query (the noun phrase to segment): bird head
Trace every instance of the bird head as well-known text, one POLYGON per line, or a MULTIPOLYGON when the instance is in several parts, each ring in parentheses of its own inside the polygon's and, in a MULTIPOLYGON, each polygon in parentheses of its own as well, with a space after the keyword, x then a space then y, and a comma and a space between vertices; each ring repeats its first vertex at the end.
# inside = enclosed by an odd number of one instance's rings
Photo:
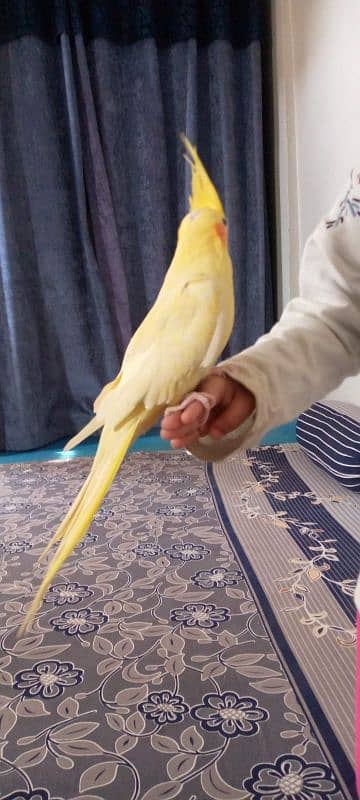
POLYGON ((225 214, 220 198, 201 161, 196 150, 186 137, 182 135, 182 140, 187 152, 186 159, 191 166, 192 178, 191 194, 189 198, 189 212, 184 218, 180 227, 181 233, 194 236, 200 241, 203 237, 216 236, 227 246, 227 226, 225 214))

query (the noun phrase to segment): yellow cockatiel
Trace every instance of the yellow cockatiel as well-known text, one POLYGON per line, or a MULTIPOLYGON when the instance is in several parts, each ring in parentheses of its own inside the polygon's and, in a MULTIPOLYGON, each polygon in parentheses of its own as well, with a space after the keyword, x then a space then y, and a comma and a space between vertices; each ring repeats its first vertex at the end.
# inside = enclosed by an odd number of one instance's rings
POLYGON ((46 592, 65 561, 86 533, 124 458, 128 449, 137 437, 149 429, 168 407, 179 403, 213 367, 230 337, 234 319, 234 304, 232 263, 228 252, 226 222, 221 201, 200 160, 195 149, 184 137, 184 144, 189 154, 188 160, 192 171, 192 191, 189 200, 190 210, 180 224, 175 254, 155 303, 129 343, 118 376, 102 390, 94 405, 94 418, 64 449, 69 450, 102 427, 102 432, 90 473, 72 506, 42 555, 43 559, 53 544, 60 542, 57 549, 27 614, 20 633, 26 629, 37 611, 46 592))

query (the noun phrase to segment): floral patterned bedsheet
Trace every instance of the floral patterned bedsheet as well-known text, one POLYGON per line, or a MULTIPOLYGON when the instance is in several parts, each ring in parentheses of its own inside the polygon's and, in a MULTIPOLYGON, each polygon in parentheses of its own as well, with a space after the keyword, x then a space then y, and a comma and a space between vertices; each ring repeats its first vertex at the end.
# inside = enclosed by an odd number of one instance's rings
POLYGON ((355 798, 352 758, 352 705, 355 631, 352 594, 359 555, 359 535, 355 528, 356 500, 328 480, 293 446, 253 450, 206 469, 186 454, 134 453, 127 458, 87 536, 51 587, 29 635, 19 640, 15 634, 45 567, 34 567, 38 557, 89 470, 89 460, 0 467, 1 522, 0 529, 0 800, 188 800, 317 800, 355 798))

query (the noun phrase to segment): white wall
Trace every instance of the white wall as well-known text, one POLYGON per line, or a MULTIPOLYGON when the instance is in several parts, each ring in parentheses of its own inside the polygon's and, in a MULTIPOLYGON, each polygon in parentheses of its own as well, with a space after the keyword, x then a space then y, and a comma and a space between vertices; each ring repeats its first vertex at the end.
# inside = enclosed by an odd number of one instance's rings
MULTIPOLYGON (((280 259, 280 306, 284 305, 296 292, 300 257, 306 239, 323 214, 328 211, 346 184, 351 168, 360 164, 360 0, 273 0, 273 12, 275 85, 275 113, 277 124, 278 217, 279 221, 278 240, 280 259)), ((347 381, 336 393, 337 397, 360 403, 360 376, 347 381)))

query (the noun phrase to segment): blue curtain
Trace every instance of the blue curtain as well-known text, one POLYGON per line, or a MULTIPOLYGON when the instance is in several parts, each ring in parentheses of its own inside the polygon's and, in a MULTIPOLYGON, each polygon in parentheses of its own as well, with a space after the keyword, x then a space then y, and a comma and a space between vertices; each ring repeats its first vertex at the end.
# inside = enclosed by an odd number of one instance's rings
POLYGON ((229 220, 231 252, 235 271, 237 318, 229 352, 239 351, 267 330, 274 320, 264 170, 264 100, 262 72, 267 26, 262 0, 198 0, 179 0, 173 3, 144 0, 55 0, 1 0, 0 15, 0 450, 30 449, 75 432, 89 419, 96 394, 118 371, 124 348, 156 297, 175 246, 177 225, 186 209, 189 181, 178 133, 184 130, 195 143, 223 198, 229 220))

